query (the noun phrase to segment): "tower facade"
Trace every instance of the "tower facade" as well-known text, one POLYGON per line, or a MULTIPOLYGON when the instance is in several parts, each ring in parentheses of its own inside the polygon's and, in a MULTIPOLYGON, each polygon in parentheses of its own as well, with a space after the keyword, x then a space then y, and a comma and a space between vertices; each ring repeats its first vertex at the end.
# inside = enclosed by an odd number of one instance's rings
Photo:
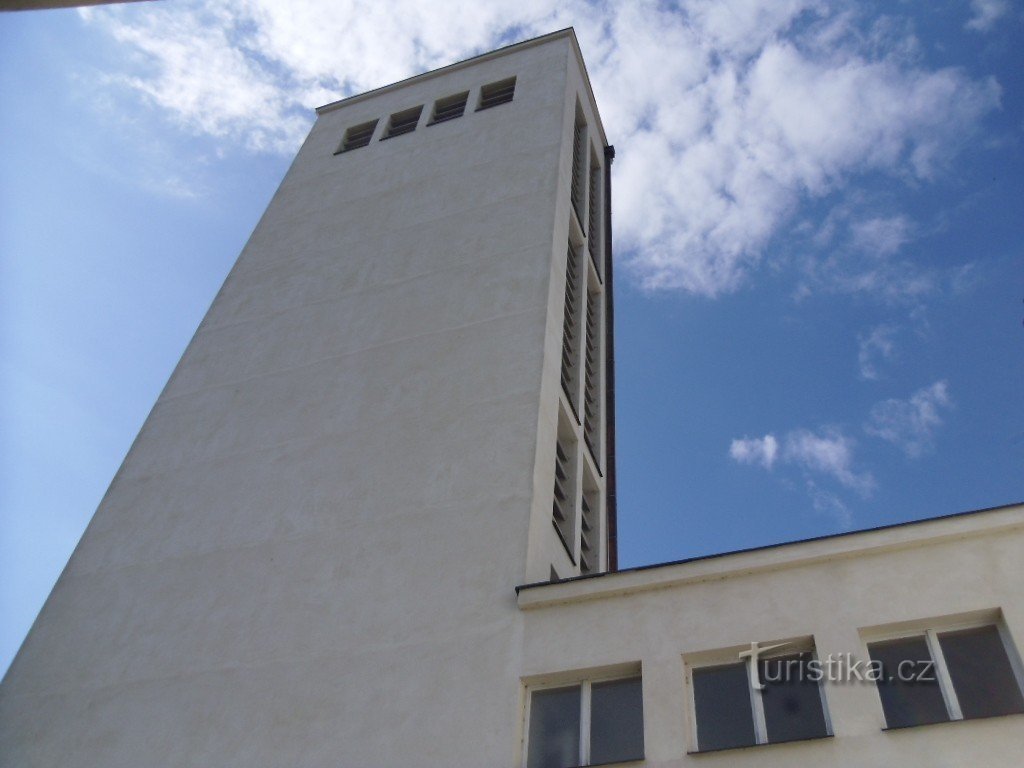
POLYGON ((598 572, 615 562, 608 511, 613 458, 607 330, 610 326, 607 182, 610 154, 574 35, 569 29, 325 106, 160 397, 3 683, 0 749, 12 764, 135 766, 149 753, 154 765, 470 766, 489 754, 514 759, 518 699, 514 660, 522 653, 522 619, 513 601, 513 585, 598 572))
POLYGON ((1024 631, 1024 505, 625 570, 616 567, 609 165, 612 160, 574 34, 568 29, 326 106, 174 372, 0 687, 0 766, 360 768, 521 768, 862 765, 1017 766, 1024 748, 1024 668, 1017 648, 1024 631), (870 660, 912 676, 878 681, 850 675, 870 660))

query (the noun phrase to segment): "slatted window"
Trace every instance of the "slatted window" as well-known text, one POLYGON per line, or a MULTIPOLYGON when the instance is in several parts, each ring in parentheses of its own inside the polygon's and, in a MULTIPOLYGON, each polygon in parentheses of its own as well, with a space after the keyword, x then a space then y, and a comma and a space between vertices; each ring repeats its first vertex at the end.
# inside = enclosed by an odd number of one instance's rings
POLYGON ((379 120, 375 120, 347 128, 340 147, 335 153, 336 154, 367 146, 370 142, 379 120))
POLYGON ((578 420, 579 359, 580 355, 579 332, 580 296, 581 288, 580 277, 581 273, 578 254, 575 248, 570 243, 567 255, 566 282, 564 305, 561 381, 564 392, 578 420))
POLYGON ((437 100, 434 105, 431 119, 429 124, 431 125, 458 118, 463 116, 468 99, 469 91, 465 92, 437 100))
POLYGON ((574 450, 572 445, 560 437, 556 443, 554 492, 552 516, 554 526, 560 539, 571 559, 575 562, 572 545, 575 526, 575 497, 574 450))
POLYGON ((514 96, 516 83, 516 78, 512 77, 507 79, 486 85, 482 86, 479 104, 477 108, 478 111, 504 104, 512 101, 514 96))
POLYGON ((601 275, 601 262, 599 249, 600 243, 600 213, 602 200, 600 196, 601 179, 600 174, 600 168, 593 157, 591 157, 589 184, 588 231, 588 249, 598 274, 601 275))
POLYGON ((389 121, 388 128, 383 139, 391 138, 411 132, 416 129, 423 107, 421 105, 413 108, 392 114, 389 121))
POLYGON ((581 575, 596 572, 599 568, 599 537, 598 506, 599 502, 598 495, 592 492, 585 492, 581 500, 581 530, 580 567, 581 575))
POLYGON ((581 111, 577 105, 574 128, 571 191, 571 201, 582 227, 584 220, 584 206, 586 151, 586 123, 581 111))
POLYGON ((601 357, 599 332, 600 326, 600 311, 601 294, 597 291, 588 291, 587 296, 585 318, 584 392, 584 406, 583 413, 584 439, 595 461, 600 465, 600 455, 598 448, 600 441, 600 410, 601 357))

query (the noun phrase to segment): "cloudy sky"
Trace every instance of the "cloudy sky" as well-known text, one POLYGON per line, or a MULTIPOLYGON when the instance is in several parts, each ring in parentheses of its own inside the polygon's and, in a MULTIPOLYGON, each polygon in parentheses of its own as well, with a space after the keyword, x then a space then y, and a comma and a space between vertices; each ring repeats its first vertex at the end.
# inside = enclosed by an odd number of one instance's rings
POLYGON ((614 167, 621 561, 630 566, 855 529, 1024 500, 1024 268, 1024 18, 1011 0, 945 0, 874 3, 763 0, 595 3, 578 0, 235 2, 174 2, 0 15, 0 385, 0 669, 13 656, 146 415, 311 124, 313 107, 502 45, 571 25, 576 28, 609 136, 618 149, 614 167))

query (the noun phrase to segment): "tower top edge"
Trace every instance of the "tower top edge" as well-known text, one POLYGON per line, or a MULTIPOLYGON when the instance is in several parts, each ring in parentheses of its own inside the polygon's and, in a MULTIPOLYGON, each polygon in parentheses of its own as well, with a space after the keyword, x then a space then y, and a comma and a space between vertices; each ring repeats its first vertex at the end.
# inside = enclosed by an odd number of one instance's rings
MULTIPOLYGON (((550 33, 515 43, 403 79, 399 81, 328 103, 315 109, 316 114, 320 116, 344 107, 418 83, 488 61, 500 58, 562 39, 568 39, 581 70, 589 98, 596 108, 596 102, 574 28, 570 26, 550 33)), ((597 122, 603 145, 607 146, 607 140, 599 116, 597 122)))

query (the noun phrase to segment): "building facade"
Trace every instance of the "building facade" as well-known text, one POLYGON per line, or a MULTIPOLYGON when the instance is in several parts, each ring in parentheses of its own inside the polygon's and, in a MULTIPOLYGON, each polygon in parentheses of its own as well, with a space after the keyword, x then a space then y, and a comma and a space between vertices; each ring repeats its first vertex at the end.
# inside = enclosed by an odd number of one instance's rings
POLYGON ((1019 593, 1024 507, 1015 507, 693 561, 618 571, 615 554, 614 392, 610 186, 612 157, 574 33, 566 29, 323 107, 314 126, 151 413, 0 688, 0 766, 400 766, 763 765, 823 762, 868 765, 1017 765, 1024 743, 1022 672, 1016 643, 1024 634, 1024 600, 1019 593), (933 683, 914 685, 808 680, 811 664, 841 653, 894 666, 906 660, 939 668, 933 683), (772 674, 785 660, 801 679, 772 674))

